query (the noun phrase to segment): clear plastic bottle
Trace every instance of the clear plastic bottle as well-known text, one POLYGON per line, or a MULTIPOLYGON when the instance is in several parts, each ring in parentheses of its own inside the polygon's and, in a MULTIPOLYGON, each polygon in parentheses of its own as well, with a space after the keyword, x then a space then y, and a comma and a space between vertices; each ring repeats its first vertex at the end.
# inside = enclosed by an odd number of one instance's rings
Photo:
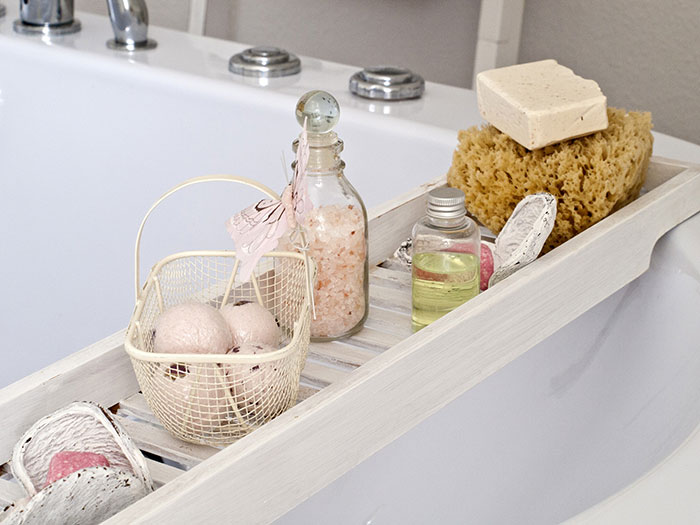
POLYGON ((456 308, 479 293, 480 275, 480 232, 477 224, 466 215, 464 192, 455 188, 443 187, 432 190, 428 195, 427 215, 417 222, 413 229, 412 284, 412 325, 414 332, 419 330, 456 308))
MULTIPOLYGON (((309 254, 315 261, 317 268, 317 277, 314 289, 316 318, 311 325, 311 336, 313 341, 326 341, 346 337, 360 330, 367 318, 369 290, 368 281, 368 245, 367 241, 368 225, 366 209, 359 195, 344 175, 345 164, 340 157, 344 142, 332 130, 339 118, 339 105, 333 96, 323 91, 311 91, 302 96, 296 107, 297 119, 302 126, 306 119, 310 153, 306 173, 309 198, 315 207, 306 215, 304 223, 309 243, 309 254)), ((292 144, 295 152, 298 146, 298 139, 292 144)))

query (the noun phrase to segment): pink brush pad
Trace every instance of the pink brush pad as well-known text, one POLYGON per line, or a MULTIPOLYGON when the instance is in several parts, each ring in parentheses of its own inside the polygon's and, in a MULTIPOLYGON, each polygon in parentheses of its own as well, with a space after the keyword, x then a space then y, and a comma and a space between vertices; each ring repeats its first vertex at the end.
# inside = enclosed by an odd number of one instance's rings
MULTIPOLYGON (((490 248, 482 242, 480 248, 480 290, 485 291, 488 287, 489 280, 494 270, 494 262, 493 255, 490 248)), ((474 251, 471 245, 458 243, 450 247, 447 251, 461 253, 473 253, 474 251)), ((440 279, 436 279, 429 277, 430 280, 442 280, 440 279)))
POLYGON ((484 291, 488 288, 489 280, 494 271, 494 262, 493 255, 490 248, 486 245, 482 243, 480 253, 480 267, 481 273, 480 290, 484 291))
POLYGON ((51 458, 47 475, 46 486, 78 470, 89 467, 102 466, 108 467, 109 463, 106 457, 100 454, 89 452, 62 451, 57 453, 51 458))

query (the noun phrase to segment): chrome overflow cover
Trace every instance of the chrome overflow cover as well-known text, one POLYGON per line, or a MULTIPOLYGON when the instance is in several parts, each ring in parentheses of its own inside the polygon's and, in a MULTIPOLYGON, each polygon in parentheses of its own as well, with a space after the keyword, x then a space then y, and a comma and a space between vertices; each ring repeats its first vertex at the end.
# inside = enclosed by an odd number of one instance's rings
POLYGON ((425 83, 422 77, 405 68, 389 66, 378 66, 366 68, 354 74, 349 81, 349 88, 352 93, 365 98, 387 100, 399 100, 412 99, 421 97, 425 89, 425 83))
POLYGON ((229 70, 233 73, 245 76, 256 77, 280 77, 293 75, 299 73, 301 69, 301 63, 298 57, 282 49, 271 46, 257 46, 246 50, 231 57, 229 61, 229 70))

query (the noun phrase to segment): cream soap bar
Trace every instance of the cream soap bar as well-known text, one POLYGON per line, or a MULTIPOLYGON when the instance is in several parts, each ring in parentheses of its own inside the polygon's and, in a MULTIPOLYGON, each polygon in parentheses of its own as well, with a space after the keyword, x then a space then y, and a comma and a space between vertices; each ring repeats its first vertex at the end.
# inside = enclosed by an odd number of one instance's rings
POLYGON ((483 118, 498 129, 528 149, 533 150, 569 139, 586 135, 607 128, 606 98, 595 81, 579 77, 570 69, 559 64, 554 60, 544 60, 485 71, 477 74, 477 94, 479 109, 483 118))

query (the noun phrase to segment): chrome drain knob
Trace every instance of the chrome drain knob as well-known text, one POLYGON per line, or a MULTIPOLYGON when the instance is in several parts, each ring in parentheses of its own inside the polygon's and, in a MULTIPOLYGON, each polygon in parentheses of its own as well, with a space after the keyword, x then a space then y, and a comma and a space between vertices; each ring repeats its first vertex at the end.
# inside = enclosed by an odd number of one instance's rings
POLYGON ((271 46, 259 46, 251 48, 232 56, 229 62, 229 70, 233 73, 245 76, 254 77, 281 77, 293 75, 299 73, 301 69, 301 63, 298 57, 282 49, 271 46))
POLYGON ((425 83, 422 77, 405 68, 389 66, 367 67, 354 74, 349 81, 349 88, 351 92, 359 96, 370 99, 391 100, 400 100, 420 98, 425 91, 425 83))

